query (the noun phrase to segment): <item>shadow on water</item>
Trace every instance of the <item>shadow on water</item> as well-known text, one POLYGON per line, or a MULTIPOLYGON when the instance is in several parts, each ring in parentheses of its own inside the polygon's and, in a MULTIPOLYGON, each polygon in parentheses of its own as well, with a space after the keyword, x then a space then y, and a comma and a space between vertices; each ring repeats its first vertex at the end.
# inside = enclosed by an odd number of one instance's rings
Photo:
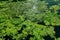
POLYGON ((54 26, 54 30, 56 33, 55 34, 56 38, 60 37, 60 26, 54 26))
POLYGON ((47 36, 42 37, 46 40, 54 40, 54 38, 51 38, 49 35, 47 36))
POLYGON ((58 11, 57 9, 57 14, 60 15, 60 8, 58 11))

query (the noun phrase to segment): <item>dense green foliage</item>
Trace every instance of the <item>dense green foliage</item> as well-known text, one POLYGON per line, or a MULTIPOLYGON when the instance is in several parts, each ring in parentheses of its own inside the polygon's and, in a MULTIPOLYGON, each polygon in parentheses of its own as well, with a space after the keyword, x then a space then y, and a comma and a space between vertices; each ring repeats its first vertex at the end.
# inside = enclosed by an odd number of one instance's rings
POLYGON ((60 0, 0 0, 0 40, 60 40, 60 29, 59 31, 60 27, 60 0))

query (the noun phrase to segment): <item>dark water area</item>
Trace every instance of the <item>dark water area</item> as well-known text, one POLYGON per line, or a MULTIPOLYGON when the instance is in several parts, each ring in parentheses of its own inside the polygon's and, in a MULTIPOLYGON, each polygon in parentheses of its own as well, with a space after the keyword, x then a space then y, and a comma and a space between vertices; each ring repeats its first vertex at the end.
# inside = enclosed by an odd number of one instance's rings
POLYGON ((30 37, 34 37, 34 35, 28 34, 26 38, 24 39, 26 40, 30 40, 30 37))
POLYGON ((52 38, 48 35, 43 37, 45 40, 54 40, 56 39, 52 38))
POLYGON ((20 39, 21 40, 30 40, 31 37, 35 37, 33 36, 35 35, 29 34, 25 37, 20 39))
POLYGON ((45 23, 43 22, 37 22, 37 24, 45 25, 45 23))
POLYGON ((60 15, 60 8, 58 11, 57 9, 57 14, 60 15))
POLYGON ((55 36, 56 38, 60 37, 60 26, 54 26, 55 36))
POLYGON ((11 35, 9 36, 7 35, 3 37, 5 40, 12 40, 12 36, 11 35))

